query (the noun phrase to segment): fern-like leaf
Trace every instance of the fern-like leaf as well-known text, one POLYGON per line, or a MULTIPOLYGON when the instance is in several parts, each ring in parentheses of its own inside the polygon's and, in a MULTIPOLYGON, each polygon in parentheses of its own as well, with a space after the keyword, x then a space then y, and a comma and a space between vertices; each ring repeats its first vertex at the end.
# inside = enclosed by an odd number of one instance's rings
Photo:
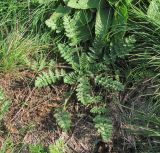
POLYGON ((42 88, 40 87, 44 87, 56 82, 57 80, 57 79, 54 73, 53 73, 50 69, 48 73, 46 72, 42 72, 42 74, 41 74, 36 78, 35 83, 35 87, 42 88))
POLYGON ((106 106, 97 106, 93 107, 90 111, 91 113, 98 114, 103 114, 107 112, 108 110, 104 107, 106 106))
POLYGON ((111 78, 107 77, 103 77, 100 75, 95 78, 95 82, 100 85, 107 89, 109 89, 117 91, 123 91, 124 90, 124 86, 118 81, 114 80, 111 78))
MULTIPOLYGON (((70 40, 71 41, 70 45, 74 46, 78 44, 82 41, 83 42, 90 39, 91 35, 90 30, 87 25, 86 26, 82 26, 82 23, 84 24, 85 23, 79 21, 83 20, 81 21, 85 20, 80 18, 84 17, 81 15, 82 13, 78 11, 79 12, 74 13, 74 17, 72 19, 71 16, 67 15, 64 16, 63 21, 64 26, 66 34, 66 35, 70 40)), ((88 21, 86 21, 86 24, 87 24, 88 21)))
POLYGON ((38 144, 35 145, 31 144, 30 143, 29 148, 30 153, 47 153, 44 151, 44 147, 42 145, 38 144))
POLYGON ((49 153, 65 153, 65 146, 66 148, 64 140, 62 138, 58 138, 60 139, 56 140, 54 144, 49 145, 49 153))
POLYGON ((87 57, 86 53, 82 53, 81 57, 79 58, 80 72, 87 72, 89 69, 90 64, 88 59, 88 55, 87 57))
POLYGON ((77 92, 77 97, 80 102, 85 105, 90 104, 91 104, 95 101, 94 97, 91 96, 91 89, 89 81, 87 77, 83 77, 79 79, 79 83, 76 90, 77 92))
POLYGON ((46 19, 46 25, 51 28, 51 29, 55 31, 55 29, 57 33, 63 30, 64 29, 63 27, 63 23, 61 19, 64 15, 69 14, 71 10, 69 7, 61 6, 61 5, 57 7, 57 8, 52 15, 47 21, 46 19))
POLYGON ((78 57, 74 54, 77 53, 79 50, 79 48, 76 48, 70 47, 67 45, 62 44, 58 44, 58 48, 62 57, 65 59, 68 64, 72 65, 72 68, 76 70, 79 70, 78 61, 76 57, 78 57))
POLYGON ((103 140, 107 141, 110 140, 111 136, 112 138, 112 134, 113 128, 112 121, 105 116, 103 115, 97 115, 93 120, 95 123, 95 127, 96 127, 98 131, 101 135, 103 139, 103 140))
POLYGON ((77 82, 78 74, 76 72, 72 72, 70 73, 65 75, 64 78, 64 83, 71 84, 75 84, 77 82))
POLYGON ((53 71, 49 69, 49 71, 47 72, 42 72, 42 74, 41 74, 36 78, 35 83, 35 87, 42 88, 40 87, 44 87, 50 85, 54 83, 58 80, 63 76, 65 75, 65 72, 62 68, 60 71, 56 69, 54 73, 53 71))
POLYGON ((56 113, 54 114, 54 118, 55 117, 58 124, 66 133, 70 128, 71 124, 71 117, 70 113, 64 110, 60 109, 58 109, 56 113))

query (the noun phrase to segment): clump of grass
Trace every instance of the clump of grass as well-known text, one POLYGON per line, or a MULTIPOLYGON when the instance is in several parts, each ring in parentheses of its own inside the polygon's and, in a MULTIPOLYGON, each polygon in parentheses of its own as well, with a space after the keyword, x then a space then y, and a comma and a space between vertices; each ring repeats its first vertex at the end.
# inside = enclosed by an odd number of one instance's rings
POLYGON ((48 5, 43 5, 38 3, 38 1, 32 0, 21 1, 15 0, 14 1, 10 0, 1 0, 0 3, 0 39, 7 37, 7 35, 17 27, 17 25, 24 25, 25 23, 25 27, 27 27, 29 33, 41 33, 46 31, 45 27, 45 22, 44 22, 48 16, 47 15, 50 11, 52 14, 53 9, 50 9, 48 5))
MULTIPOLYGON (((50 33, 44 22, 48 17, 48 13, 52 12, 53 9, 50 9, 49 6, 44 4, 38 3, 39 1, 32 0, 24 1, 17 1, 4 0, 0 1, 0 22, 1 20, 0 27, 0 73, 4 72, 6 73, 10 72, 14 72, 16 70, 25 69, 26 65, 31 65, 30 57, 36 52, 39 51, 37 52, 44 50, 51 40, 50 33)), ((37 56, 39 55, 34 55, 37 56)))
MULTIPOLYGON (((131 132, 131 135, 135 136, 135 145, 138 150, 144 151, 155 152, 159 152, 160 150, 159 146, 160 142, 160 118, 159 114, 160 110, 159 100, 157 101, 155 101, 155 99, 150 98, 150 100, 146 101, 145 102, 142 106, 142 104, 137 104, 137 106, 134 106, 135 108, 130 109, 130 116, 129 118, 127 117, 128 122, 131 128, 130 128, 128 133, 131 132)), ((142 101, 144 100, 142 99, 141 99, 142 101)))
POLYGON ((21 67, 25 65, 27 61, 27 57, 33 52, 34 48, 35 48, 32 41, 26 38, 23 38, 23 34, 20 34, 22 33, 16 31, 16 32, 11 33, 1 44, 0 49, 0 53, 1 57, 0 62, 0 70, 1 72, 5 72, 12 71, 12 72, 21 67))
POLYGON ((22 32, 14 30, 10 35, 8 35, 6 39, 1 42, 0 43, 0 72, 6 73, 10 72, 14 72, 17 70, 24 69, 28 64, 29 66, 30 61, 29 61, 32 56, 37 52, 44 49, 48 45, 42 45, 38 39, 39 39, 36 35, 35 37, 31 36, 24 36, 26 35, 22 32))
MULTIPOLYGON (((128 108, 132 110, 129 113, 130 118, 127 117, 128 121, 130 119, 129 124, 132 125, 129 131, 132 131, 131 134, 136 136, 135 139, 136 148, 139 149, 139 152, 159 152, 160 150, 159 146, 160 142, 160 115, 159 110, 160 112, 159 89, 159 80, 160 82, 159 73, 160 61, 159 63, 160 55, 159 56, 160 47, 159 43, 160 39, 160 35, 159 31, 160 27, 159 21, 156 15, 160 14, 160 10, 152 10, 154 6, 150 6, 155 2, 158 3, 158 1, 154 0, 150 3, 146 3, 142 6, 141 4, 133 5, 130 9, 130 18, 128 26, 128 34, 133 36, 136 40, 133 47, 132 51, 129 56, 129 75, 126 76, 127 80, 132 84, 142 83, 141 87, 147 89, 143 92, 140 92, 139 94, 132 98, 131 106, 130 104, 128 108), (149 83, 145 80, 150 80, 149 83), (139 104, 134 104, 139 101, 139 104), (152 16, 151 13, 155 13, 152 16), (135 101, 134 99, 139 99, 135 101), (135 98, 140 97, 142 98, 135 98)), ((155 6, 157 7, 160 6, 160 3, 155 6)), ((140 1, 143 2, 145 1, 140 1)))

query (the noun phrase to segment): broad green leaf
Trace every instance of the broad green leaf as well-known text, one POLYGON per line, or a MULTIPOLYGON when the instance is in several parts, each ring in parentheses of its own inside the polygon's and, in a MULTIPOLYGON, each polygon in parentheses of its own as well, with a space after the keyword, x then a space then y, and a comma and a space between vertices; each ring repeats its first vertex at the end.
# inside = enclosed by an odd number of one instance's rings
POLYGON ((47 4, 51 2, 55 2, 59 0, 35 0, 32 2, 39 2, 41 4, 47 4))
POLYGON ((90 39, 91 35, 90 30, 88 25, 84 25, 87 24, 87 20, 86 22, 82 21, 82 22, 80 21, 81 15, 79 13, 75 13, 72 19, 71 16, 68 15, 64 16, 63 20, 63 24, 65 29, 65 33, 67 37, 71 40, 71 44, 69 45, 75 45, 81 42, 81 41, 83 42, 90 39))
POLYGON ((72 8, 79 9, 84 9, 97 8, 99 3, 99 0, 69 0, 69 1, 67 5, 72 8))
POLYGON ((87 10, 82 10, 75 12, 74 16, 72 20, 74 20, 76 24, 76 26, 80 26, 78 27, 86 25, 91 21, 93 16, 92 15, 91 11, 87 10))
POLYGON ((107 42, 107 37, 109 33, 110 28, 112 23, 114 10, 109 5, 108 7, 105 0, 101 0, 96 16, 95 31, 95 37, 96 35, 93 46, 94 48, 95 51, 96 49, 96 53, 99 57, 100 56, 102 52, 101 52, 104 46, 106 46, 107 42))
POLYGON ((117 6, 121 3, 125 5, 130 5, 133 0, 107 0, 105 1, 109 2, 109 4, 113 6, 117 6))
POLYGON ((59 24, 60 21, 59 20, 65 15, 69 13, 71 10, 69 7, 59 6, 58 7, 52 15, 47 21, 46 19, 46 25, 52 29, 53 30, 55 30, 61 27, 59 27, 60 25, 59 26, 60 22, 59 24))
POLYGON ((124 39, 123 39, 126 32, 128 17, 128 7, 122 4, 120 5, 116 8, 116 10, 114 14, 114 18, 112 26, 112 33, 114 34, 112 40, 112 53, 111 51, 112 55, 110 55, 114 58, 116 57, 115 55, 119 56, 117 57, 122 57, 126 54, 127 50, 125 49, 123 45, 124 43, 124 39))
POLYGON ((97 12, 96 19, 95 29, 95 33, 97 37, 101 37, 101 39, 105 39, 104 38, 107 34, 112 23, 113 11, 113 9, 107 6, 104 0, 101 0, 100 5, 97 12))

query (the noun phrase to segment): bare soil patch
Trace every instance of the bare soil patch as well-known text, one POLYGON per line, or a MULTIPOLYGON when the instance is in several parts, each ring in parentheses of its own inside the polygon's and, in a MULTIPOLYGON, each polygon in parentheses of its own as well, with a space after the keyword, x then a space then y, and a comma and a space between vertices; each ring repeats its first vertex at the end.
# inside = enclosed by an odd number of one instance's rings
MULTIPOLYGON (((96 140, 98 140, 98 134, 92 122, 91 117, 87 114, 85 114, 85 110, 74 101, 74 104, 71 104, 70 108, 72 113, 73 113, 72 117, 72 121, 73 121, 71 130, 67 133, 62 132, 60 128, 57 125, 54 117, 53 116, 55 107, 61 107, 61 100, 63 100, 64 92, 69 91, 69 87, 62 84, 58 84, 53 86, 40 89, 35 88, 32 81, 34 77, 34 73, 28 72, 23 72, 16 77, 14 77, 7 75, 1 77, 0 81, 0 85, 4 90, 6 94, 12 101, 11 106, 9 112, 5 116, 3 122, 3 126, 1 126, 1 130, 0 136, 2 143, 7 137, 9 133, 15 145, 24 144, 42 144, 47 147, 50 144, 54 143, 59 137, 63 137, 69 149, 68 153, 69 152, 78 153, 92 153, 95 145, 96 140), (82 114, 79 117, 75 111, 74 105, 79 108, 82 114)), ((26 147, 22 152, 26 153, 26 147)))

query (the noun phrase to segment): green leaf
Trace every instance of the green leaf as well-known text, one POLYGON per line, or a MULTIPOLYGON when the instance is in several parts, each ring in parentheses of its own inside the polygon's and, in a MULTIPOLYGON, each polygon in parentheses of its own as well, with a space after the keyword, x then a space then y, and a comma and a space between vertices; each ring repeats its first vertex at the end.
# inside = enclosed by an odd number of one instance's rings
POLYGON ((119 3, 120 0, 107 0, 105 1, 109 2, 110 5, 117 5, 115 4, 119 3))
POLYGON ((64 140, 60 138, 57 140, 56 140, 54 144, 49 145, 49 153, 64 153, 65 151, 65 146, 66 148, 64 140))
POLYGON ((95 127, 96 127, 98 131, 101 135, 103 139, 103 140, 107 141, 110 140, 111 136, 112 137, 113 128, 112 121, 109 119, 104 115, 97 115, 93 120, 95 123, 95 127))
POLYGON ((133 0, 125 0, 126 4, 129 5, 131 4, 133 0))
POLYGON ((79 60, 80 69, 82 73, 87 71, 88 70, 89 62, 87 56, 87 54, 86 53, 82 53, 82 54, 79 60))
POLYGON ((147 16, 151 19, 160 24, 160 0, 152 0, 148 8, 147 12, 147 16))
POLYGON ((72 10, 68 7, 62 6, 58 6, 57 8, 52 15, 47 21, 46 19, 46 25, 52 29, 53 30, 60 29, 61 23, 63 21, 59 20, 65 15, 67 14, 72 10))
POLYGON ((30 153, 46 153, 44 150, 43 146, 39 144, 33 145, 34 144, 30 144, 29 147, 29 149, 30 153))
POLYGON ((128 17, 128 7, 126 5, 120 4, 121 5, 117 6, 116 10, 115 10, 113 22, 112 27, 112 31, 113 35, 112 42, 113 43, 112 46, 113 46, 112 48, 112 52, 111 56, 114 58, 116 56, 120 57, 124 57, 125 54, 128 53, 128 50, 125 49, 123 45, 124 45, 124 36, 126 32, 128 17))
POLYGON ((57 2, 59 0, 36 0, 41 4, 47 4, 51 2, 57 2))
POLYGON ((128 19, 128 10, 127 6, 126 6, 122 4, 120 5, 116 8, 114 15, 113 28, 115 30, 117 30, 117 25, 118 27, 118 28, 122 28, 121 31, 123 31, 123 34, 126 32, 122 29, 126 28, 126 24, 128 19))
POLYGON ((70 128, 71 124, 71 117, 70 113, 66 111, 61 109, 57 109, 57 113, 54 114, 54 118, 55 117, 58 124, 66 133, 70 128))
POLYGON ((79 9, 84 9, 97 8, 99 4, 99 0, 69 0, 69 1, 67 5, 72 8, 79 9))
POLYGON ((93 16, 91 11, 87 10, 79 10, 81 11, 76 11, 73 18, 73 22, 74 20, 76 24, 75 25, 80 27, 86 25, 92 20, 93 16))
POLYGON ((60 79, 61 75, 62 74, 57 75, 52 71, 49 69, 48 72, 43 72, 39 75, 36 77, 35 83, 35 87, 41 88, 42 87, 48 86, 54 83, 59 79, 60 79))
POLYGON ((101 53, 102 48, 107 44, 107 40, 106 40, 109 33, 109 31, 111 27, 113 15, 113 11, 114 11, 112 8, 107 6, 105 0, 101 0, 98 9, 96 17, 95 30, 95 35, 96 35, 93 46, 94 46, 95 51, 96 49, 96 53, 98 56, 100 52, 101 53))
POLYGON ((118 81, 117 80, 113 80, 113 79, 107 76, 106 77, 102 77, 101 75, 97 76, 96 75, 95 81, 96 83, 102 86, 107 89, 118 91, 123 91, 124 89, 124 85, 118 81))
POLYGON ((102 37, 103 40, 104 36, 106 36, 112 23, 112 20, 113 12, 112 8, 108 7, 107 6, 104 0, 101 0, 100 5, 99 5, 96 17, 95 30, 96 37, 97 36, 102 37))
POLYGON ((73 72, 70 73, 64 76, 64 83, 71 84, 72 84, 72 85, 76 83, 77 81, 78 76, 77 73, 73 72))
POLYGON ((109 110, 107 110, 105 105, 103 106, 96 106, 91 109, 90 112, 96 114, 103 114, 107 112, 109 110))
POLYGON ((61 55, 65 60, 68 64, 72 65, 72 68, 76 70, 76 69, 79 70, 79 64, 78 66, 76 58, 75 53, 76 55, 79 50, 79 48, 71 47, 65 44, 63 44, 59 43, 58 45, 58 49, 61 55))
POLYGON ((85 13, 81 11, 76 11, 73 16, 74 17, 68 16, 70 15, 65 15, 63 19, 64 29, 65 27, 65 32, 66 36, 70 39, 71 43, 69 44, 73 46, 90 39, 91 37, 90 29, 88 25, 87 26, 88 22, 86 19, 84 19, 85 16, 81 14, 85 13))
POLYGON ((120 5, 118 4, 123 3, 125 5, 130 5, 133 0, 107 0, 105 1, 109 2, 110 5, 115 6, 120 5))
POLYGON ((95 102, 95 98, 91 96, 91 86, 89 82, 89 79, 87 77, 83 76, 83 77, 79 79, 79 83, 76 90, 77 92, 77 99, 84 105, 86 105, 91 104, 95 102))

